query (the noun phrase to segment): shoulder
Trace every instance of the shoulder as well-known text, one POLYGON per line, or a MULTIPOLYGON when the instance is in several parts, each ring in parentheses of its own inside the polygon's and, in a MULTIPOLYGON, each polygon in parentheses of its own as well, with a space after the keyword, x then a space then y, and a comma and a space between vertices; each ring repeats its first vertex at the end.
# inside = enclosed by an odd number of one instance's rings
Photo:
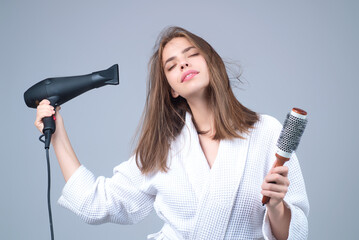
POLYGON ((269 169, 272 165, 275 158, 275 153, 277 150, 277 143, 282 127, 281 123, 275 118, 269 115, 263 114, 258 114, 259 120, 255 123, 254 127, 250 131, 250 137, 249 152, 251 157, 248 159, 252 159, 253 163, 258 169, 258 164, 262 166, 263 173, 263 177, 266 175, 269 169))
POLYGON ((255 127, 258 127, 267 129, 267 128, 271 129, 282 128, 282 124, 275 118, 269 115, 265 114, 259 114, 258 113, 259 119, 255 125, 255 127))
POLYGON ((252 132, 252 137, 262 139, 262 140, 266 139, 266 141, 271 141, 274 139, 278 139, 280 133, 282 128, 282 124, 275 118, 269 115, 265 114, 258 114, 259 118, 251 132, 252 132))

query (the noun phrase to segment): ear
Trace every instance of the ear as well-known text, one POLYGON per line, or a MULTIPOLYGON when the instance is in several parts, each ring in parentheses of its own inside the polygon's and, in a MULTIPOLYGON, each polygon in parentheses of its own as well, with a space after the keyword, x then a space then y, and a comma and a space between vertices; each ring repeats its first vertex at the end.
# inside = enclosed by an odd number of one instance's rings
POLYGON ((176 91, 171 88, 171 94, 173 98, 177 98, 179 95, 176 91))

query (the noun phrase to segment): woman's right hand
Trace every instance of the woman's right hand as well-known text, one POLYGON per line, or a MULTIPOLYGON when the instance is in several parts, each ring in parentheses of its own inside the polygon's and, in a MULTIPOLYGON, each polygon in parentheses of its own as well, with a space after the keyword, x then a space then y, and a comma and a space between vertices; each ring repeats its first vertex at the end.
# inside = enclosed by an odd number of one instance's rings
POLYGON ((56 116, 56 122, 58 122, 58 119, 62 119, 59 113, 60 107, 57 107, 56 112, 55 111, 54 107, 50 105, 50 101, 46 99, 45 99, 41 101, 37 107, 37 110, 36 119, 34 123, 37 129, 42 133, 43 131, 44 125, 42 119, 45 117, 50 117, 56 113, 55 118, 56 116))
POLYGON ((63 120, 59 112, 60 106, 56 107, 56 115, 54 107, 50 105, 50 101, 44 99, 38 104, 37 111, 35 123, 34 123, 38 130, 42 133, 44 126, 42 119, 45 117, 51 117, 54 113, 56 118, 55 122, 56 126, 56 130, 52 137, 51 142, 52 144, 66 182, 81 164, 80 164, 72 147, 64 126, 63 120))

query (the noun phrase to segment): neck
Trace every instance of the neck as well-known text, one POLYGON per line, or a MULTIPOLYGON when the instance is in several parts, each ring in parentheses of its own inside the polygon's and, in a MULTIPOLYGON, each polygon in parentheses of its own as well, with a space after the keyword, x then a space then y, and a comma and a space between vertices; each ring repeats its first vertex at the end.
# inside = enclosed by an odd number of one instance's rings
POLYGON ((215 133, 214 124, 214 120, 213 111, 209 108, 208 101, 204 100, 199 100, 197 101, 188 101, 188 103, 191 109, 193 117, 196 123, 198 129, 196 130, 200 131, 209 132, 205 135, 213 136, 215 133))

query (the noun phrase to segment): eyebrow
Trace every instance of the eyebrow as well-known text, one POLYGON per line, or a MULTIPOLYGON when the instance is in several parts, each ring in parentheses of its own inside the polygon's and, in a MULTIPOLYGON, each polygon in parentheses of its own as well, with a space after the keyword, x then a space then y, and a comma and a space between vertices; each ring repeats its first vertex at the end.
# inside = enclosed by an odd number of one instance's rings
MULTIPOLYGON (((182 51, 182 55, 183 54, 189 51, 191 49, 196 47, 193 46, 191 46, 186 48, 182 51)), ((174 56, 169 58, 165 61, 164 66, 169 62, 175 59, 177 57, 174 56)))

